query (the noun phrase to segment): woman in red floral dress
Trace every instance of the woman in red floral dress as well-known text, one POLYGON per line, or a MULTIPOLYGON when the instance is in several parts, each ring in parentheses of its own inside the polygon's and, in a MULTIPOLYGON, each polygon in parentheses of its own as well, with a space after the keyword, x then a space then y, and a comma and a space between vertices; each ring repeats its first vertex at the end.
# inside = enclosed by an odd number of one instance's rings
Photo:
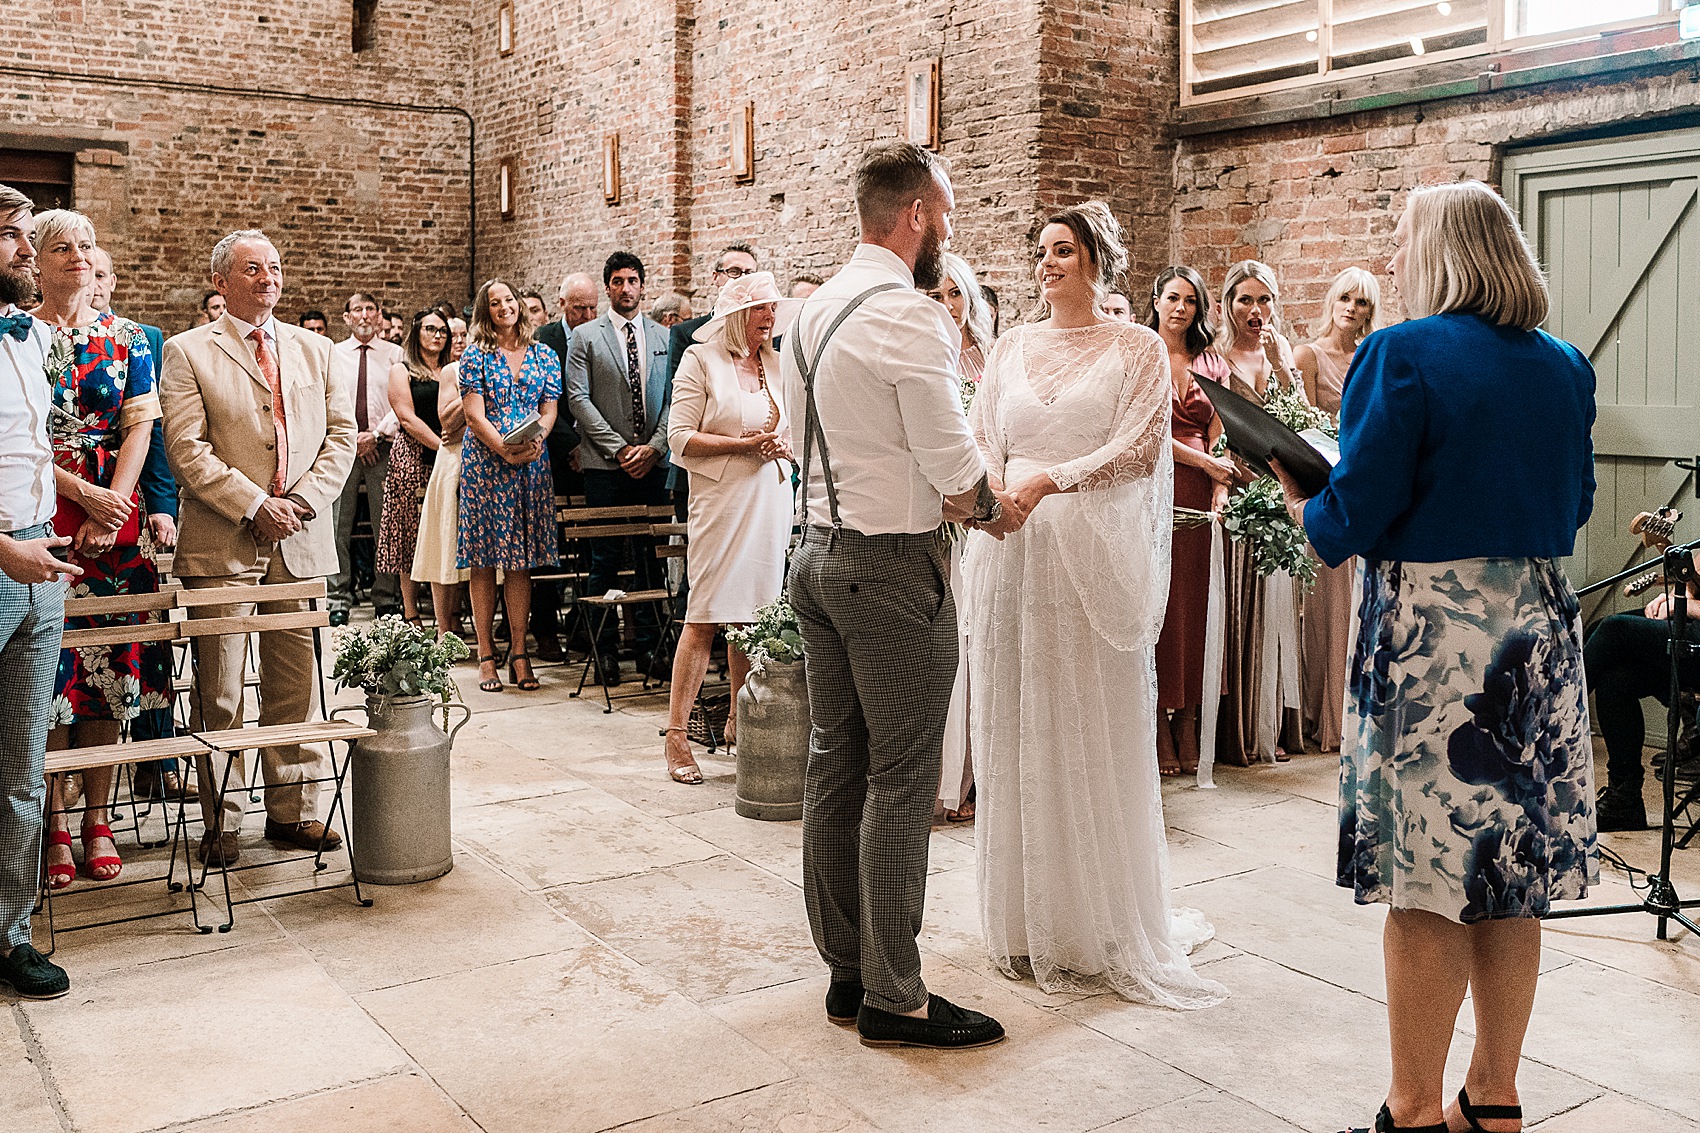
MULTIPOLYGON (((142 533, 136 487, 160 409, 147 340, 136 323, 96 311, 89 301, 95 233, 86 216, 58 209, 37 217, 39 284, 44 301, 33 313, 54 328, 45 376, 54 389, 49 426, 55 454, 55 478, 59 499, 54 528, 73 540, 69 559, 84 570, 69 598, 157 592, 158 572, 142 533)), ((171 683, 169 644, 145 643, 62 650, 48 748, 111 744, 144 713, 163 714, 149 735, 170 735, 171 683)), ((122 869, 109 825, 113 770, 109 766, 84 772, 85 809, 81 826, 85 872, 97 882, 115 879, 122 869)), ((62 782, 49 786, 48 871, 52 888, 65 888, 75 876, 62 782)), ((142 617, 68 618, 67 629, 107 626, 142 617)))

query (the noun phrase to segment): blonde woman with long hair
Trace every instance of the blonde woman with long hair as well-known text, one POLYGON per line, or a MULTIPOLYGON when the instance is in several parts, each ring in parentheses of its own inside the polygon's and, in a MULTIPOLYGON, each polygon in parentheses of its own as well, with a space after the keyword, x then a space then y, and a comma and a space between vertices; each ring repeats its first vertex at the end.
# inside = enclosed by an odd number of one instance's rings
POLYGON ((1507 1133, 1522 1127, 1516 1073, 1540 975, 1541 919, 1557 900, 1581 899, 1598 879, 1595 796, 1579 602, 1560 565, 1593 506, 1594 372, 1581 351, 1536 329, 1547 314, 1546 282, 1509 206, 1484 183, 1464 182, 1413 191, 1397 226, 1389 271, 1412 320, 1370 335, 1360 347, 1341 407, 1341 458, 1324 490, 1308 501, 1283 474, 1287 505, 1324 561, 1334 566, 1357 554, 1365 563, 1345 712, 1336 879, 1361 904, 1389 904, 1383 938, 1393 1079, 1374 1127, 1380 1133, 1507 1133), (1456 1019, 1467 993, 1472 1003, 1476 1041, 1455 1104, 1445 1102, 1444 1076, 1456 1019))
MULTIPOLYGON (((1340 743, 1340 707, 1343 702, 1356 559, 1334 568, 1319 563, 1315 585, 1302 599, 1300 665, 1302 712, 1306 734, 1313 736, 1324 753, 1338 750, 1340 743)), ((1337 420, 1344 381, 1359 343, 1374 330, 1380 302, 1380 287, 1372 274, 1360 267, 1349 267, 1336 276, 1326 292, 1325 309, 1329 322, 1314 341, 1295 347, 1294 354, 1309 401, 1337 420)))
MULTIPOLYGON (((1226 643, 1226 732, 1218 742, 1218 754, 1235 763, 1286 761, 1289 748, 1302 745, 1297 584, 1285 570, 1266 577, 1257 574, 1245 545, 1235 542, 1230 557, 1226 643)), ((1255 401, 1262 401, 1279 388, 1304 388, 1290 343, 1281 330, 1281 294, 1272 268, 1258 260, 1244 260, 1231 266, 1223 284, 1217 351, 1229 366, 1228 388, 1255 401)))

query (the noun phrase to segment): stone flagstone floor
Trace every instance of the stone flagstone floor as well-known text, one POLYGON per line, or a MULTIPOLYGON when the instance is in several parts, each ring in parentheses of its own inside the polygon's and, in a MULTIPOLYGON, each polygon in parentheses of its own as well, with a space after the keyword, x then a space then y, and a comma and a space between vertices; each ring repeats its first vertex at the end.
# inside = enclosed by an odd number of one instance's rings
MULTIPOLYGON (((935 830, 923 946, 928 983, 942 994, 1000 1017, 1011 1038, 995 1048, 956 1054, 868 1050, 821 1015, 826 976, 809 942, 801 894, 801 824, 749 822, 732 811, 733 764, 705 759, 705 787, 671 785, 660 770, 661 697, 629 701, 607 716, 596 702, 569 700, 566 671, 542 667, 543 692, 479 694, 469 668, 460 680, 477 714, 457 742, 454 785, 456 868, 440 880, 409 887, 371 887, 375 907, 357 908, 346 889, 242 906, 230 934, 195 935, 179 917, 60 935, 57 955, 74 975, 70 998, 28 1004, 0 995, 0 1133, 337 1130, 442 1133, 985 1131, 1164 1133, 1331 1131, 1370 1119, 1388 1075, 1377 908, 1360 908, 1332 884, 1335 760, 1311 755, 1277 767, 1221 770, 1217 791, 1164 786, 1177 899, 1206 911, 1219 935, 1194 958, 1234 994, 1218 1009, 1183 1015, 1102 997, 1051 996, 994 972, 977 936, 972 827, 935 830)), ((1652 919, 1634 914, 1553 924, 1521 1082, 1531 1127, 1545 1133, 1700 1132, 1700 940, 1655 941, 1652 919)), ((56 907, 61 926, 112 909, 162 908, 163 890, 149 885, 106 896, 82 880, 56 907)), ((1687 896, 1700 896, 1700 847, 1681 853, 1675 875, 1687 896)), ((1655 860, 1652 834, 1608 838, 1634 864, 1655 860)), ((128 877, 162 871, 163 852, 129 852, 128 877)), ((1469 1008, 1459 1017, 1454 1083, 1468 1058, 1469 1008)), ((1623 876, 1609 875, 1596 900, 1625 900, 1623 876)), ((252 817, 243 860, 265 853, 252 817)), ((264 897, 268 886, 249 879, 238 893, 264 897)))

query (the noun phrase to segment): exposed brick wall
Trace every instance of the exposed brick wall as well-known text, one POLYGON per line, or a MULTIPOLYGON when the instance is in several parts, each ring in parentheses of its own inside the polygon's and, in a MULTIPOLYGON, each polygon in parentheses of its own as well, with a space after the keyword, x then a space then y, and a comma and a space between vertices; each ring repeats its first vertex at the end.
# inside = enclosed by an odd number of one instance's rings
POLYGON ((1232 260, 1255 254, 1275 265, 1300 333, 1310 331, 1325 281, 1347 263, 1381 269, 1395 210, 1412 184, 1458 176, 1496 177, 1500 147, 1615 120, 1650 119, 1697 103, 1691 67, 1177 140, 1178 0, 727 0, 517 0, 515 53, 497 56, 494 0, 378 0, 375 51, 353 53, 349 0, 232 0, 208 9, 169 0, 55 0, 20 9, 0 64, 185 83, 246 84, 319 97, 467 107, 476 117, 478 229, 469 230, 464 122, 451 115, 0 74, 0 137, 80 138, 75 192, 120 263, 122 309, 177 330, 190 322, 212 243, 229 228, 256 224, 274 231, 286 258, 286 315, 312 305, 335 310, 349 288, 371 289, 400 311, 465 292, 475 234, 478 276, 504 274, 551 292, 567 270, 596 270, 611 249, 629 247, 651 265, 650 295, 683 289, 705 307, 710 261, 729 239, 750 239, 780 276, 841 265, 856 238, 848 174, 867 143, 903 133, 906 65, 929 56, 942 59, 941 151, 951 165, 958 199, 954 244, 1004 296, 1006 322, 1035 313, 1028 253, 1039 218, 1058 204, 1102 196, 1130 228, 1134 301, 1163 264, 1184 258, 1217 283, 1232 260), (756 104, 756 181, 738 185, 729 171, 730 116, 749 99, 756 104), (620 133, 623 200, 610 207, 601 198, 602 137, 620 133), (515 161, 514 220, 498 216, 495 181, 500 160, 515 161))
POLYGON ((1497 184, 1502 148, 1622 121, 1656 129, 1659 116, 1700 107, 1700 93, 1692 67, 1681 65, 1603 81, 1557 83, 1527 91, 1448 100, 1328 119, 1182 139, 1177 156, 1175 206, 1177 246, 1215 289, 1232 261, 1260 257, 1277 271, 1287 315, 1300 338, 1309 338, 1322 323, 1321 303, 1327 283, 1342 267, 1367 267, 1382 280, 1387 320, 1403 317, 1384 270, 1399 209, 1411 187, 1469 177, 1497 184))
MULTIPOLYGON (((408 312, 443 294, 460 301, 465 290, 468 227, 465 121, 450 115, 108 84, 90 78, 48 79, 0 72, 0 132, 26 148, 32 135, 54 149, 66 138, 82 140, 74 175, 75 204, 90 214, 121 275, 116 307, 173 333, 189 326, 207 281, 207 256, 218 237, 237 227, 262 227, 277 239, 285 266, 284 316, 312 306, 338 310, 348 289, 375 290, 391 307, 408 312)), ((348 0, 301 0, 285 5, 233 0, 211 7, 152 0, 115 3, 61 0, 12 12, 14 33, 0 49, 0 64, 221 86, 249 85, 319 96, 426 105, 464 102, 468 75, 455 45, 467 34, 462 0, 416 0, 378 5, 376 51, 352 53, 348 0)))
POLYGON ((515 219, 504 222, 488 212, 480 224, 480 274, 513 274, 550 289, 569 270, 597 271, 609 250, 628 246, 650 264, 649 295, 677 288, 706 303, 713 256, 728 241, 747 238, 784 280, 798 271, 830 272, 848 257, 856 237, 848 174, 868 142, 902 135, 906 112, 905 71, 910 60, 942 57, 941 151, 951 164, 958 201, 954 246, 1019 306, 1026 284, 1024 239, 1035 211, 1039 7, 1036 0, 885 0, 852 7, 830 0, 727 0, 712 7, 687 0, 586 4, 581 13, 541 0, 521 0, 516 12, 516 52, 504 60, 495 53, 493 11, 474 40, 481 163, 492 173, 504 156, 519 163, 515 219), (729 167, 731 114, 748 100, 755 103, 756 178, 753 184, 736 184, 729 167), (601 136, 620 132, 623 198, 617 207, 602 203, 601 136), (554 85, 552 126, 540 131, 538 100, 546 75, 554 85))
POLYGON ((1106 201, 1125 226, 1130 256, 1128 283, 1136 309, 1145 285, 1169 262, 1175 142, 1171 124, 1178 99, 1178 4, 1170 0, 1051 0, 1046 7, 1039 81, 1041 116, 1038 200, 1043 211, 1093 198, 1106 201))

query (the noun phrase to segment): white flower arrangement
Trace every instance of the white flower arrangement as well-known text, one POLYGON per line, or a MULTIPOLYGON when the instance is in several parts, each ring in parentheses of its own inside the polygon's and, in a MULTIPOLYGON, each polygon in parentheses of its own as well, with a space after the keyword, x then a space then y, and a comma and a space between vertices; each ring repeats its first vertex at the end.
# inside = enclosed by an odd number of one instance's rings
POLYGON ((728 642, 745 653, 750 662, 752 673, 760 673, 767 662, 791 663, 803 659, 803 645, 795 613, 789 602, 782 596, 773 602, 755 610, 756 620, 748 625, 728 628, 726 634, 728 642))

